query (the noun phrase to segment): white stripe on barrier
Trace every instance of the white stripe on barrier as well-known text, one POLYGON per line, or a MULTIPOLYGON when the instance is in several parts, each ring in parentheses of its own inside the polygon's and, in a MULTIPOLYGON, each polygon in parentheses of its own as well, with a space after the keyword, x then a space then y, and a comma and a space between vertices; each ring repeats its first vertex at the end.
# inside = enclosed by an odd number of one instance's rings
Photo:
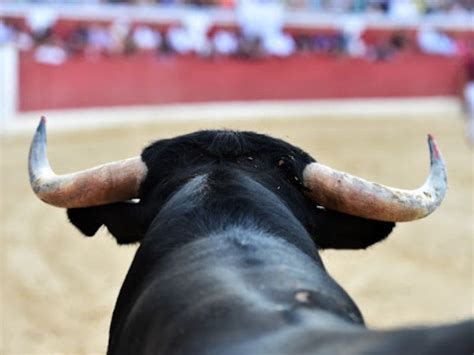
POLYGON ((18 52, 12 44, 0 44, 0 133, 4 131, 14 118, 17 109, 18 95, 18 52))

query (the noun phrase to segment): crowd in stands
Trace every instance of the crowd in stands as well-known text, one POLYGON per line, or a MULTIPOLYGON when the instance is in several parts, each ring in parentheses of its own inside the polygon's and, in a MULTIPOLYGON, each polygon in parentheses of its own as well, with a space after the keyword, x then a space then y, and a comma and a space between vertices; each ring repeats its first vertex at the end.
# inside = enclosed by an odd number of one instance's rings
MULTIPOLYGON (((360 12, 373 11, 386 13, 389 12, 396 12, 426 14, 430 13, 467 12, 474 12, 474 2, 471 0, 277 0, 290 9, 310 11, 343 12, 360 12)), ((170 5, 175 5, 188 4, 200 6, 234 8, 241 0, 15 0, 15 2, 34 3, 62 3, 91 4, 110 3, 117 4, 124 3, 128 4, 151 5, 155 4, 170 5)), ((263 2, 272 0, 257 0, 263 2)))
MULTIPOLYGON (((235 11, 236 29, 214 29, 206 11, 191 11, 183 17, 181 23, 164 29, 150 24, 136 24, 123 18, 107 24, 90 22, 77 24, 74 29, 65 33, 58 31, 55 26, 57 18, 47 13, 33 14, 26 18, 26 26, 19 26, 17 21, 0 18, 0 44, 9 42, 15 44, 21 51, 33 51, 35 59, 40 62, 50 64, 60 64, 73 56, 83 56, 93 59, 101 56, 130 55, 140 52, 149 52, 165 56, 194 54, 206 58, 229 56, 245 59, 256 59, 268 56, 285 57, 298 53, 309 53, 367 58, 371 60, 388 60, 399 53, 409 51, 417 51, 436 55, 451 56, 460 55, 468 50, 472 50, 473 43, 454 38, 431 26, 421 26, 415 37, 406 35, 404 31, 394 30, 391 36, 375 43, 368 43, 364 38, 365 25, 363 21, 355 19, 344 22, 343 26, 336 30, 310 34, 304 33, 289 34, 284 29, 284 15, 286 8, 281 2, 266 0, 249 0, 240 2, 235 11)), ((441 3, 446 0, 437 0, 441 3)))

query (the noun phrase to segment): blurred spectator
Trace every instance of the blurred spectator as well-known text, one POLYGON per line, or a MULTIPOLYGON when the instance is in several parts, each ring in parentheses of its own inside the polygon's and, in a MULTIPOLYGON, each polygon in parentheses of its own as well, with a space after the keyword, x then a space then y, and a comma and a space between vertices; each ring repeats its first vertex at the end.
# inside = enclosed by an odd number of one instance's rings
POLYGON ((71 55, 82 54, 85 50, 88 44, 89 36, 88 28, 84 25, 80 25, 74 29, 70 34, 66 40, 66 49, 71 55))
POLYGON ((425 25, 420 28, 417 35, 418 44, 422 52, 429 54, 435 54, 447 56, 452 56, 456 54, 456 46, 455 41, 445 34, 428 25, 425 25))
POLYGON ((167 39, 172 49, 180 54, 184 54, 195 53, 201 56, 205 57, 210 55, 212 50, 211 44, 207 36, 211 23, 207 14, 201 11, 192 11, 185 17, 180 25, 172 27, 168 32, 167 39))
POLYGON ((197 54, 201 56, 209 56, 211 52, 211 44, 209 40, 207 35, 211 25, 211 21, 208 13, 197 9, 190 12, 185 16, 183 20, 183 24, 188 34, 190 41, 192 44, 192 50, 197 54))
POLYGON ((310 42, 310 50, 321 54, 340 55, 345 54, 346 50, 346 43, 344 35, 340 32, 334 32, 336 33, 320 34, 314 36, 310 42))
POLYGON ((255 53, 247 53, 251 57, 259 53, 284 57, 290 55, 294 52, 296 47, 293 38, 283 32, 284 20, 284 8, 282 2, 275 0, 240 0, 236 9, 236 14, 237 22, 241 29, 242 33, 242 41, 241 50, 246 51, 250 50, 255 53))
POLYGON ((45 32, 49 31, 52 26, 54 25, 57 20, 57 14, 53 8, 49 7, 42 7, 40 8, 35 8, 31 11, 29 11, 26 20, 27 24, 31 30, 34 36, 42 36, 45 32))
POLYGON ((404 51, 408 48, 409 44, 409 41, 405 33, 401 31, 395 31, 390 37, 390 42, 389 40, 390 45, 394 50, 399 52, 404 51))
POLYGON ((125 19, 119 19, 111 24, 109 31, 110 40, 108 49, 111 54, 118 54, 126 52, 129 52, 130 48, 129 47, 129 43, 130 23, 125 19))
POLYGON ((108 30, 105 26, 93 24, 88 28, 88 44, 86 50, 87 54, 94 56, 108 51, 108 50, 112 45, 112 40, 108 30))
POLYGON ((223 30, 219 30, 214 34, 213 39, 213 45, 215 53, 219 55, 226 55, 228 56, 236 54, 238 50, 238 44, 239 44, 238 40, 237 35, 229 31, 223 30))
POLYGON ((390 0, 388 10, 390 16, 399 20, 403 21, 413 19, 419 16, 420 12, 418 7, 414 0, 390 0))
POLYGON ((267 34, 263 39, 262 47, 265 53, 271 55, 282 57, 287 57, 294 53, 296 48, 295 42, 291 36, 281 31, 267 34))
POLYGON ((347 52, 350 56, 355 57, 361 57, 365 56, 366 52, 366 46, 364 42, 361 37, 363 32, 365 29, 365 23, 361 19, 356 17, 352 17, 347 19, 344 23, 342 30, 344 37, 347 52))
POLYGON ((133 40, 138 49, 145 50, 153 50, 160 47, 162 39, 160 33, 147 26, 142 25, 136 27, 133 32, 133 40))
POLYGON ((474 52, 468 55, 465 60, 466 80, 463 92, 464 96, 464 100, 468 116, 468 120, 467 129, 466 135, 469 143, 474 147, 474 52))
POLYGON ((182 55, 191 53, 193 46, 191 39, 187 30, 182 26, 173 26, 167 33, 167 39, 170 45, 172 50, 182 55))
POLYGON ((67 58, 67 54, 65 50, 60 46, 53 43, 45 43, 40 45, 35 49, 34 58, 39 62, 44 64, 59 65, 65 62, 67 58))
POLYGON ((367 7, 366 9, 367 13, 372 14, 383 14, 388 12, 389 4, 389 0, 371 0, 367 1, 367 7))

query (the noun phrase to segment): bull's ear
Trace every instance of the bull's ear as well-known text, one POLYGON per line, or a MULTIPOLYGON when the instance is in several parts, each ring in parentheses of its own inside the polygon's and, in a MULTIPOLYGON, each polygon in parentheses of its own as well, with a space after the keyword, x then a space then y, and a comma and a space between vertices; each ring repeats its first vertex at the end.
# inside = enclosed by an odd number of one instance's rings
POLYGON ((345 249, 363 249, 386 238, 394 228, 395 224, 391 222, 383 222, 357 217, 341 213, 325 209, 327 210, 318 210, 313 231, 313 235, 316 243, 320 248, 345 249))
POLYGON ((86 236, 93 236, 103 224, 100 214, 98 214, 95 207, 91 207, 87 208, 73 208, 67 209, 67 213, 69 221, 77 228, 78 228, 80 232, 86 236))
POLYGON ((138 204, 124 202, 107 205, 83 208, 72 208, 67 210, 68 217, 71 223, 77 227, 85 236, 93 236, 102 225, 106 226, 109 231, 115 238, 118 244, 126 244, 138 242, 143 238, 144 232, 141 210, 138 204))

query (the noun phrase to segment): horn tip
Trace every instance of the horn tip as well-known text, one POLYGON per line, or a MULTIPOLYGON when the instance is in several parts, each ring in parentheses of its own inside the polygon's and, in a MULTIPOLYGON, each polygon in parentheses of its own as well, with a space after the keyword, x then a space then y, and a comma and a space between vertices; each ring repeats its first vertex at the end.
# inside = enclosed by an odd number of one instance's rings
POLYGON ((429 147, 433 157, 435 160, 439 160, 441 156, 437 143, 433 135, 432 134, 428 134, 428 141, 429 147))
POLYGON ((35 136, 45 136, 46 132, 46 126, 47 120, 45 116, 41 116, 39 123, 37 127, 35 136))
POLYGON ((47 120, 45 116, 41 116, 40 121, 38 127, 39 128, 41 128, 45 126, 47 122, 47 120))

